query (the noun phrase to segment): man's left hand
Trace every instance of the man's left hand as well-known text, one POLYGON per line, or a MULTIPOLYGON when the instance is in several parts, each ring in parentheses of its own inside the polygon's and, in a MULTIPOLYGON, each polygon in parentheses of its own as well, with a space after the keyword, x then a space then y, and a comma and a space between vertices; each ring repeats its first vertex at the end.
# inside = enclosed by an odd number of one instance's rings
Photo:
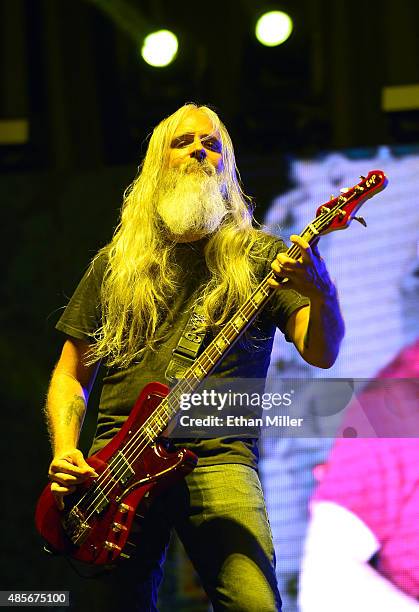
POLYGON ((279 253, 271 266, 276 275, 281 277, 286 282, 279 282, 275 279, 270 279, 269 284, 274 287, 284 290, 289 289, 293 289, 313 301, 322 301, 334 295, 335 289, 324 262, 319 253, 317 246, 310 247, 307 241, 297 235, 293 235, 289 238, 298 248, 300 252, 300 257, 296 260, 291 258, 284 253, 279 253))

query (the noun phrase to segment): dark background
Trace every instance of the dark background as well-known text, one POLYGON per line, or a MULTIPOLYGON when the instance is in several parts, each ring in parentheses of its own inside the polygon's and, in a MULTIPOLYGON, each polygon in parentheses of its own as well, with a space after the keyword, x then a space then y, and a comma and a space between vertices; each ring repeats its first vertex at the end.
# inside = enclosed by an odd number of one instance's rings
MULTIPOLYGON (((133 178, 147 147, 147 137, 155 125, 187 100, 213 105, 229 128, 246 192, 256 199, 256 218, 261 221, 273 195, 290 187, 286 169, 292 156, 309 156, 328 149, 373 147, 380 143, 399 144, 419 142, 419 112, 385 113, 380 109, 383 86, 419 83, 419 4, 415 1, 306 0, 272 3, 218 0, 208 3, 141 0, 0 0, 0 119, 28 119, 30 136, 25 144, 0 145, 2 221, 2 241, 6 263, 1 282, 2 363, 3 471, 7 478, 3 499, 7 519, 3 521, 1 589, 70 588, 82 592, 60 560, 52 564, 42 553, 33 525, 34 504, 44 483, 50 456, 41 410, 51 370, 63 339, 52 328, 93 253, 112 237, 124 190, 133 178), (163 26, 177 33, 181 47, 174 63, 166 68, 151 68, 142 61, 139 51, 142 36, 163 26), (294 19, 294 32, 284 46, 264 48, 254 38, 254 23, 259 13, 272 8, 287 10, 294 19)), ((81 442, 87 446, 94 419, 94 406, 81 442)))

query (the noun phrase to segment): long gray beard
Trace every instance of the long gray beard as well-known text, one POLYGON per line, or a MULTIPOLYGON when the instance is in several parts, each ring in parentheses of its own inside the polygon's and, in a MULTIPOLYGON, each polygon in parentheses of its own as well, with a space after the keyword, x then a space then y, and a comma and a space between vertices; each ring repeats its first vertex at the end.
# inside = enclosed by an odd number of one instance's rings
POLYGON ((191 236, 202 237, 213 232, 217 229, 228 212, 227 204, 222 195, 222 184, 212 165, 207 161, 200 162, 193 160, 183 167, 168 169, 157 193, 157 210, 165 226, 173 236, 181 238, 191 236))

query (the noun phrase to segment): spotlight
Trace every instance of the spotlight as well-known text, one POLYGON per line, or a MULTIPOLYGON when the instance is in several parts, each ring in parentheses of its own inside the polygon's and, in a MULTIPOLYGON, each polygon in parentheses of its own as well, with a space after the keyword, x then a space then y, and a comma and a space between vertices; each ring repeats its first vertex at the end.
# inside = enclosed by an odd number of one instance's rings
POLYGON ((141 54, 145 62, 154 67, 163 67, 169 65, 175 58, 178 48, 178 40, 176 36, 168 30, 158 30, 160 31, 153 32, 144 38, 141 54))
POLYGON ((263 45, 271 47, 281 44, 287 40, 291 33, 293 28, 293 22, 289 15, 281 11, 271 11, 262 15, 257 21, 255 29, 255 34, 258 41, 263 45))

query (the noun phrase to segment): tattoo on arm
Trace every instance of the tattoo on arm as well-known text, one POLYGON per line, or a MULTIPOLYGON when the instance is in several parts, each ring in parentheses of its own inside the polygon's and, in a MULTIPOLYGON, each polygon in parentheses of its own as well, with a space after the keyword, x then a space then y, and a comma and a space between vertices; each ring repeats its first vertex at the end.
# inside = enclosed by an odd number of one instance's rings
POLYGON ((67 407, 65 415, 65 424, 69 426, 74 416, 79 424, 83 416, 86 408, 83 398, 78 395, 75 395, 72 401, 67 407))

